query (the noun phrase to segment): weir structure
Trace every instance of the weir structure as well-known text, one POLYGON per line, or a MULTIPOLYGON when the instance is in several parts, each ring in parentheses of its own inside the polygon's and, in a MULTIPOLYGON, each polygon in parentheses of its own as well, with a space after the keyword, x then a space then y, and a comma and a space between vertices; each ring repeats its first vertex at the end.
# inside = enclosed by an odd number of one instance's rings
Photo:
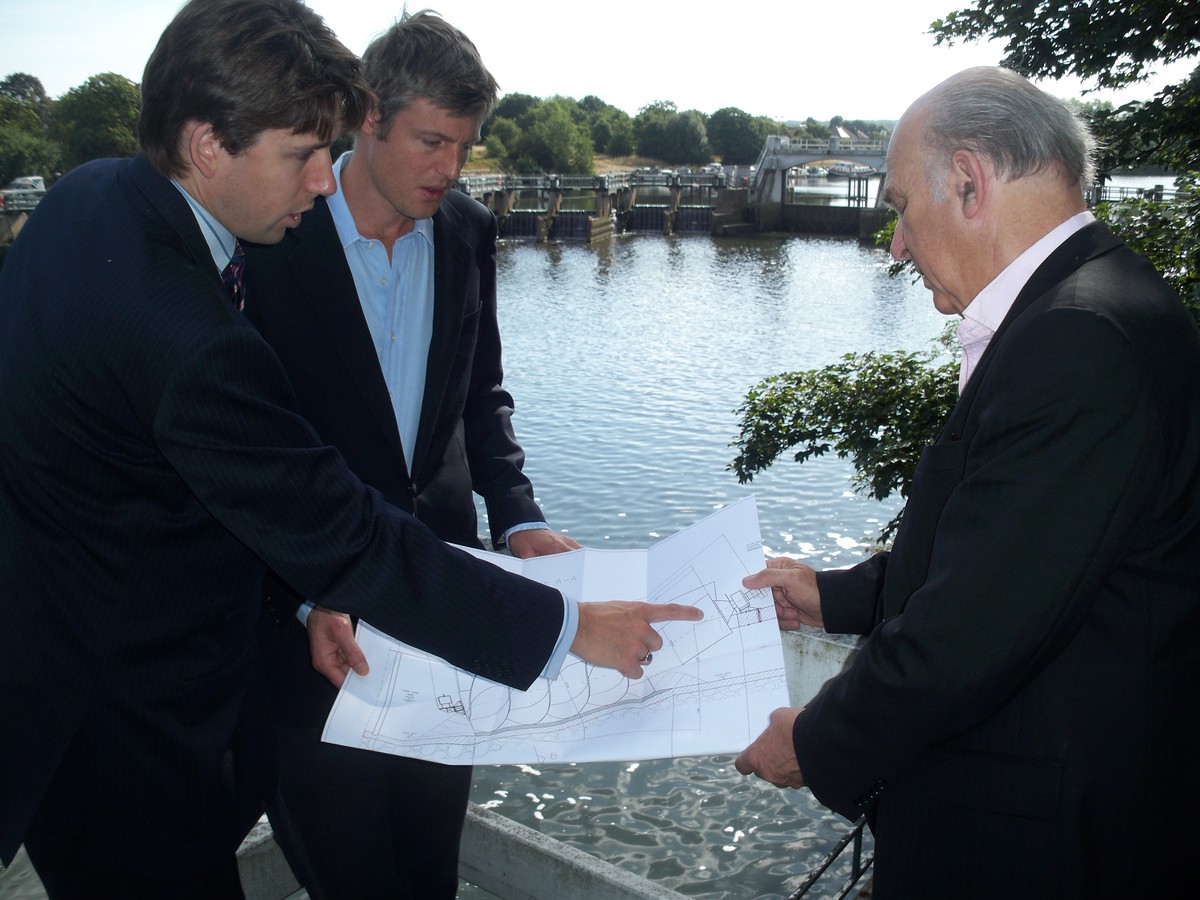
POLYGON ((883 225, 884 212, 868 204, 867 175, 851 172, 846 179, 847 193, 845 205, 809 205, 795 202, 787 190, 789 170, 815 162, 839 162, 873 175, 885 165, 887 142, 841 138, 797 141, 784 136, 769 135, 755 165, 749 167, 708 165, 697 171, 648 168, 597 175, 553 174, 521 175, 499 174, 472 174, 461 176, 455 187, 481 201, 498 216, 501 237, 554 241, 593 241, 623 232, 672 233, 708 233, 720 236, 778 230, 868 236, 883 225))

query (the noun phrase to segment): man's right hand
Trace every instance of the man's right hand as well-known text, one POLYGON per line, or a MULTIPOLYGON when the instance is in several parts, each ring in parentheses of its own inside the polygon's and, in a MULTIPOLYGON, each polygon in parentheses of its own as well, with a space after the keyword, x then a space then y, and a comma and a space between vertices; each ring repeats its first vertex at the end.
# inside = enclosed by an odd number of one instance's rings
POLYGON ((573 654, 594 665, 616 669, 630 679, 642 678, 648 655, 664 646, 662 639, 652 627, 651 623, 676 620, 697 621, 704 617, 701 609, 681 604, 653 604, 637 601, 611 601, 607 602, 582 602, 578 604, 580 620, 576 636, 570 649, 573 654))
POLYGON ((355 640, 353 627, 350 616, 315 604, 307 616, 306 625, 309 643, 312 666, 336 687, 340 688, 351 668, 360 676, 367 674, 369 668, 364 654, 355 640))
POLYGON ((808 566, 786 557, 777 557, 766 561, 767 568, 744 578, 741 584, 748 589, 771 588, 780 630, 794 630, 801 624, 819 628, 823 626, 819 591, 814 570, 808 566))

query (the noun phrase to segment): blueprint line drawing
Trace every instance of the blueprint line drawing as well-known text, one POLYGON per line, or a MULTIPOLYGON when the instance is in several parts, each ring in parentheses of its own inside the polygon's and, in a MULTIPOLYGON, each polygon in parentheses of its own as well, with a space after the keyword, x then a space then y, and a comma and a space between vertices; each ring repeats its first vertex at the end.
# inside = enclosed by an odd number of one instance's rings
POLYGON ((753 496, 724 508, 645 550, 585 549, 521 561, 505 555, 471 550, 476 555, 558 589, 574 600, 640 599, 698 606, 706 615, 700 622, 666 622, 655 625, 664 642, 642 679, 632 680, 569 656, 556 680, 538 679, 527 691, 519 691, 446 664, 443 660, 393 640, 360 621, 357 638, 371 665, 368 676, 349 675, 327 720, 324 741, 451 764, 505 764, 650 759, 740 752, 765 728, 771 710, 789 703, 779 631, 769 591, 747 591, 741 578, 764 567, 764 558, 753 496))

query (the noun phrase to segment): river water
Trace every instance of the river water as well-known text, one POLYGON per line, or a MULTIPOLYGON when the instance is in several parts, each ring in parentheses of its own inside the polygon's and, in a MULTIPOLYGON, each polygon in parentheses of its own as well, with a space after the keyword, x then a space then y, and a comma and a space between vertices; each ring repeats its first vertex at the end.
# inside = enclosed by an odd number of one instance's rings
MULTIPOLYGON (((728 469, 738 428, 736 411, 748 388, 772 373, 825 366, 849 352, 926 349, 951 321, 934 310, 927 290, 905 277, 889 278, 887 252, 848 239, 777 235, 734 238, 619 235, 596 246, 503 242, 498 256, 500 324, 505 351, 506 384, 516 399, 515 428, 528 456, 526 467, 551 526, 592 547, 645 548, 730 502, 754 493, 767 555, 792 554, 818 568, 855 563, 899 506, 898 498, 876 503, 852 492, 850 463, 827 456, 797 465, 786 456, 745 486, 728 469)), ((732 756, 599 764, 476 768, 474 801, 686 895, 717 900, 789 897, 848 829, 847 822, 820 806, 807 791, 780 790, 735 772, 732 756)), ((845 863, 824 876, 807 897, 837 897, 849 871, 845 863)), ((1172 177, 1117 176, 1109 184, 1124 187, 1174 186, 1172 177)), ((814 185, 812 202, 840 202, 845 182, 814 185)))
MULTIPOLYGON (((926 348, 946 324, 922 287, 887 275, 888 255, 852 240, 785 236, 732 237, 619 235, 596 246, 503 242, 498 258, 501 331, 505 350, 506 383, 516 399, 515 428, 528 456, 526 467, 550 524, 590 547, 645 548, 738 498, 755 494, 767 554, 795 554, 819 568, 857 561, 898 505, 867 500, 851 491, 851 464, 830 457, 799 464, 786 457, 745 486, 730 471, 739 405, 749 387, 770 374, 831 364, 847 352, 926 348)), ((477 768, 473 800, 689 896, 709 898, 788 897, 849 827, 803 791, 784 791, 736 773, 731 756, 600 764, 477 768)), ((844 877, 826 877, 810 897, 835 897, 844 877)))

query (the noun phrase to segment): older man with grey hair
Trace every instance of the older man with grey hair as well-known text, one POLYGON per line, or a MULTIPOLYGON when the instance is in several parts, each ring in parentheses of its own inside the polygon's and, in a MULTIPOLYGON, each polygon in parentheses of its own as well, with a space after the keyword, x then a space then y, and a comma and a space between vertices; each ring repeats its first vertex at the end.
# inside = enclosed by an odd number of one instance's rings
POLYGON ((781 786, 808 786, 820 801, 851 820, 866 815, 875 837, 875 895, 880 898, 1074 898, 1165 896, 1169 865, 1188 849, 1200 787, 1194 757, 1200 733, 1200 333, 1193 318, 1153 268, 1096 221, 1083 202, 1093 143, 1085 127, 1058 101, 1008 70, 978 67, 953 76, 917 100, 902 117, 890 145, 884 193, 898 216, 891 253, 914 264, 940 311, 959 315, 963 354, 960 399, 936 441, 923 454, 894 547, 848 570, 817 573, 794 560, 776 559, 745 584, 772 588, 783 629, 803 624, 867 636, 850 665, 802 708, 776 710, 765 732, 736 759, 737 768, 781 786))

